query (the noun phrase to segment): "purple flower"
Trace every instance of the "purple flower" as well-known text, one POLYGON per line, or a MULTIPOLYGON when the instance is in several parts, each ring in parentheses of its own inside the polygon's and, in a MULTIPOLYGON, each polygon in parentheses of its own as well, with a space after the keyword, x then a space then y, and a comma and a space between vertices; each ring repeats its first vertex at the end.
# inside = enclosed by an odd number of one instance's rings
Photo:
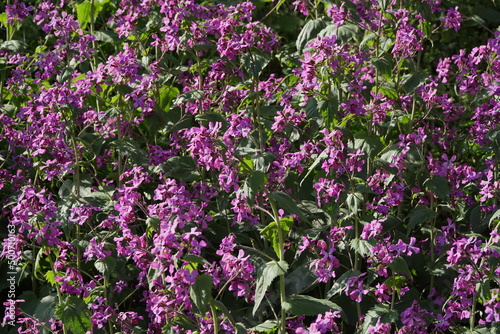
POLYGON ((13 4, 6 4, 5 7, 5 11, 7 14, 7 23, 11 25, 15 25, 16 21, 21 22, 28 16, 30 11, 34 9, 31 5, 27 7, 26 8, 26 4, 23 2, 19 2, 18 0, 15 0, 13 4))
POLYGON ((457 32, 460 28, 461 23, 463 20, 457 6, 457 7, 453 8, 449 8, 447 12, 446 17, 441 19, 441 21, 445 22, 444 27, 447 28, 453 28, 457 32))
POLYGON ((366 275, 366 273, 360 274, 362 275, 351 277, 349 278, 346 283, 347 287, 345 292, 346 292, 347 297, 348 295, 352 300, 358 302, 356 303, 361 303, 363 296, 367 294, 371 291, 368 289, 364 288, 362 276, 366 275))
POLYGON ((389 323, 381 323, 381 319, 379 317, 375 326, 370 325, 368 329, 368 333, 371 334, 389 334, 391 330, 391 324, 389 323))

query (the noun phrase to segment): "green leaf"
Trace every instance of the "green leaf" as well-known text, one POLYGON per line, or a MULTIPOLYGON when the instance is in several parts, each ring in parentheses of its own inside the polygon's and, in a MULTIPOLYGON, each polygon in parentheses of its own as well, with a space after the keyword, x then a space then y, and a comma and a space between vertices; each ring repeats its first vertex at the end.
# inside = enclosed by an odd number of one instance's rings
POLYGON ((374 57, 373 59, 372 57, 372 63, 377 70, 380 74, 387 78, 389 77, 390 78, 393 74, 393 69, 394 67, 390 61, 384 58, 378 58, 374 57))
POLYGON ((360 131, 354 134, 354 148, 355 150, 359 149, 369 157, 374 157, 383 149, 383 145, 378 136, 373 134, 369 135, 366 131, 360 131))
POLYGON ((313 316, 324 313, 328 311, 341 311, 342 313, 342 308, 336 304, 328 300, 315 298, 311 296, 303 295, 295 295, 283 303, 282 307, 284 308, 286 312, 295 315, 313 316))
POLYGON ((266 66, 270 63, 271 59, 271 55, 267 53, 260 53, 262 52, 257 53, 247 53, 242 56, 241 60, 243 69, 245 74, 249 77, 254 79, 258 79, 260 75, 266 66))
POLYGON ((59 318, 72 333, 85 333, 91 330, 92 325, 91 324, 90 313, 87 304, 81 299, 75 296, 69 296, 64 302, 56 307, 56 313, 59 318))
POLYGON ((326 21, 322 19, 314 19, 316 20, 311 20, 307 22, 299 34, 296 43, 297 50, 300 54, 307 43, 316 37, 320 31, 322 31, 327 25, 326 21))
POLYGON ((368 43, 374 40, 376 40, 377 36, 377 34, 372 32, 372 33, 367 34, 361 42, 359 46, 360 49, 364 49, 367 47, 368 43))
POLYGON ((401 256, 394 258, 393 262, 389 264, 389 268, 391 268, 395 273, 404 274, 409 275, 407 276, 412 277, 412 275, 407 263, 401 256))
POLYGON ((81 29, 85 29, 88 24, 102 11, 103 3, 96 1, 91 2, 87 0, 85 0, 82 4, 75 4, 77 12, 77 18, 80 24, 81 29), (94 8, 91 8, 93 4, 94 8), (93 9, 93 14, 92 12, 93 9))
POLYGON ((109 256, 102 260, 96 260, 94 264, 95 268, 102 274, 105 276, 110 276, 113 271, 114 273, 114 271, 116 267, 116 260, 113 256, 109 256))
POLYGON ((98 207, 104 210, 113 207, 112 202, 112 198, 110 194, 104 192, 98 191, 93 191, 95 192, 91 192, 88 196, 83 197, 82 200, 86 203, 90 204, 95 207, 98 207))
POLYGON ((406 93, 410 94, 414 92, 417 88, 425 82, 429 76, 426 73, 422 72, 415 72, 417 73, 403 75, 401 82, 402 86, 406 93))
POLYGON ((10 40, 8 41, 4 41, 4 42, 0 44, 0 50, 6 50, 10 51, 14 53, 19 53, 23 51, 25 49, 26 45, 23 41, 17 40, 10 40))
POLYGON ((296 215, 302 219, 307 222, 309 222, 309 219, 307 218, 303 212, 289 195, 283 192, 279 191, 276 191, 270 194, 269 195, 269 199, 276 201, 277 204, 286 211, 287 211, 292 214, 296 215))
POLYGON ((316 158, 309 168, 307 173, 303 178, 300 184, 301 187, 304 181, 314 170, 324 159, 328 157, 328 153, 326 151, 322 151, 316 158))
POLYGON ((271 164, 275 159, 276 158, 274 154, 269 152, 265 152, 260 154, 256 154, 253 158, 254 169, 261 172, 265 173, 268 172, 269 168, 270 168, 271 164))
POLYGON ((394 276, 390 276, 384 283, 385 283, 387 287, 397 289, 395 290, 399 293, 404 286, 407 281, 406 277, 398 275, 392 275, 394 276))
POLYGON ((8 14, 5 12, 4 12, 0 14, 0 23, 5 27, 7 26, 8 14))
MULTIPOLYGON (((382 93, 384 96, 393 100, 397 100, 399 98, 399 94, 393 89, 388 87, 379 87, 378 90, 378 92, 382 93)), ((375 87, 374 88, 375 90, 375 87)))
MULTIPOLYGON (((267 225, 263 230, 262 228, 261 234, 269 241, 270 241, 272 246, 276 254, 279 258, 280 252, 281 254, 279 239, 277 224, 273 221, 267 225)), ((285 217, 280 219, 279 223, 284 237, 288 236, 288 233, 293 225, 293 217, 285 217)))
POLYGON ((307 262, 298 267, 290 273, 287 276, 285 280, 286 291, 287 295, 291 295, 299 293, 305 288, 312 285, 318 277, 314 273, 309 267, 310 264, 307 262))
POLYGON ((35 292, 31 291, 23 291, 20 296, 19 294, 19 299, 21 299, 25 301, 19 304, 19 305, 21 309, 25 312, 30 315, 34 315, 35 312, 40 302, 35 292))
POLYGON ((213 282, 212 278, 208 275, 203 274, 197 277, 195 282, 190 288, 190 297, 193 303, 197 308, 201 315, 205 315, 212 299, 211 291, 213 287, 213 282))
POLYGON ((375 242, 373 241, 356 238, 351 240, 350 245, 352 249, 363 257, 371 255, 371 248, 375 246, 375 242))
POLYGON ((414 228, 418 225, 428 221, 437 217, 437 213, 426 206, 422 205, 419 205, 409 213, 409 214, 406 218, 410 219, 409 220, 407 228, 407 235, 409 235, 414 228))
POLYGON ((381 9, 384 11, 388 9, 389 5, 391 2, 391 0, 377 0, 378 3, 381 9))
POLYGON ((474 8, 474 13, 476 14, 486 21, 489 21, 493 23, 500 23, 500 11, 495 10, 490 7, 492 6, 486 7, 483 5, 476 5, 474 8))
POLYGON ((147 158, 148 154, 141 148, 137 142, 131 139, 125 138, 127 139, 118 139, 111 143, 112 146, 115 147, 118 153, 124 156, 127 156, 130 161, 136 166, 139 166, 147 164, 147 158))
POLYGON ((318 36, 325 37, 330 37, 334 35, 337 36, 337 42, 341 45, 348 43, 351 39, 355 37, 359 29, 357 25, 353 24, 345 24, 339 27, 335 27, 335 25, 331 24, 323 29, 323 30, 319 32, 318 36))
POLYGON ((202 265, 205 264, 210 265, 210 263, 205 259, 204 258, 197 255, 192 254, 188 254, 184 256, 183 255, 182 259, 192 264, 198 264, 202 265))
POLYGON ((445 263, 440 261, 439 261, 432 263, 428 263, 425 267, 425 268, 429 274, 436 276, 443 276, 446 272, 447 268, 445 263))
POLYGON ((358 270, 352 270, 352 269, 347 271, 338 278, 336 280, 332 287, 328 292, 326 298, 329 299, 335 296, 336 295, 343 293, 346 289, 348 287, 347 282, 350 278, 359 276, 362 273, 358 270))
POLYGON ((369 327, 376 325, 378 320, 382 323, 394 323, 398 320, 399 316, 398 312, 395 310, 390 308, 388 305, 378 304, 368 311, 363 322, 363 328, 362 333, 368 333, 369 327))
POLYGON ((213 123, 213 124, 217 123, 221 123, 222 127, 221 127, 223 131, 226 128, 228 123, 225 117, 219 113, 213 112, 207 112, 209 113, 199 114, 195 116, 195 120, 207 127, 209 126, 209 123, 213 123))
POLYGON ((255 199, 256 194, 264 187, 265 178, 265 174, 262 172, 257 170, 252 172, 252 174, 244 181, 243 191, 247 199, 249 206, 252 207, 255 199))
POLYGON ((196 163, 191 157, 187 156, 175 156, 170 158, 165 162, 165 166, 164 171, 167 177, 173 178, 185 182, 191 182, 199 179, 200 175, 196 170, 196 163))
POLYGON ((150 290, 154 287, 155 283, 155 282, 162 274, 162 272, 157 269, 156 269, 151 266, 148 270, 148 285, 150 290))
POLYGON ((490 280, 487 278, 482 278, 484 279, 480 282, 476 283, 476 289, 477 295, 479 298, 480 302, 484 303, 490 300, 491 300, 491 293, 490 280))
POLYGON ((253 310, 253 315, 255 315, 269 287, 275 278, 286 273, 288 269, 288 263, 284 261, 270 261, 260 266, 257 271, 257 278, 256 283, 255 298, 253 310))
POLYGON ((232 315, 224 304, 217 300, 214 299, 210 300, 210 305, 221 311, 227 319, 228 319, 232 322, 234 322, 234 319, 232 315))
POLYGON ((33 315, 37 319, 42 322, 48 323, 50 319, 53 319, 56 311, 56 307, 58 303, 58 299, 56 295, 52 294, 53 295, 48 295, 42 298, 38 304, 33 315))
POLYGON ((104 42, 111 42, 109 43, 115 42, 120 40, 119 35, 113 31, 108 31, 104 30, 102 31, 95 31, 93 34, 95 37, 97 41, 104 42))
POLYGON ((434 176, 430 179, 427 179, 424 183, 424 185, 428 191, 429 191, 435 194, 441 199, 445 201, 449 201, 450 199, 450 190, 447 179, 443 177, 439 176, 434 176))
POLYGON ((274 320, 266 320, 265 322, 258 325, 250 329, 251 332, 266 333, 274 331, 277 327, 278 325, 278 321, 274 320))

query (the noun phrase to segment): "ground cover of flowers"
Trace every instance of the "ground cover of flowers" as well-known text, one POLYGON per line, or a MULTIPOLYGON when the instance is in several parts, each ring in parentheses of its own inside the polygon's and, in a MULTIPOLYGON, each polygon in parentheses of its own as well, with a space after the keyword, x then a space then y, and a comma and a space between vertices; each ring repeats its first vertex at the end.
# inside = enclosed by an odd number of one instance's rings
POLYGON ((0 227, 1 236, 0 293, 4 309, 1 333, 300 333, 500 333, 500 157, 500 7, 495 1, 386 0, 210 1, 178 0, 8 0, 0 4, 0 227))

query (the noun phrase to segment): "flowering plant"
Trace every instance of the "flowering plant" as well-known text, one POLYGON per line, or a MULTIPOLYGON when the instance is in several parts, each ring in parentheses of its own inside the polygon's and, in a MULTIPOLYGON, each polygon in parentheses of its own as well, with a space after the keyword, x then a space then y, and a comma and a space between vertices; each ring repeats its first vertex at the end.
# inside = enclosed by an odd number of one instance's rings
POLYGON ((4 330, 10 333, 399 333, 490 333, 500 329, 500 210, 498 203, 500 184, 500 48, 499 13, 494 2, 422 0, 279 1, 109 0, 9 0, 1 8, 0 81, 0 184, 2 249, 0 289, 4 297, 4 330))

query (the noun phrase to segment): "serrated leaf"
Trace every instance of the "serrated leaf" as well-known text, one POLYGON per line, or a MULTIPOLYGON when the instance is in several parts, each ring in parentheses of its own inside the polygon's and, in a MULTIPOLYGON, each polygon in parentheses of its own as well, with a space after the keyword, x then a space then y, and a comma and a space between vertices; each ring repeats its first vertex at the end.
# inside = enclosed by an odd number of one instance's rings
POLYGON ((315 316, 324 313, 328 311, 338 311, 342 312, 342 308, 333 302, 325 299, 319 299, 311 296, 303 295, 296 295, 293 296, 283 303, 282 307, 284 308, 287 313, 294 315, 315 316))
POLYGON ((413 277, 407 263, 402 257, 396 257, 397 258, 394 258, 392 263, 390 263, 388 267, 392 269, 394 273, 405 274, 409 276, 409 277, 413 277))
POLYGON ((428 179, 424 182, 424 186, 431 192, 435 194, 441 199, 445 201, 449 201, 450 197, 450 190, 447 179, 443 177, 439 176, 434 176, 430 179, 428 179))
POLYGON ((379 73, 383 75, 385 77, 391 77, 393 74, 393 66, 390 61, 384 58, 378 58, 374 57, 372 60, 372 63, 379 73))
POLYGON ((399 94, 393 89, 388 87, 379 87, 378 90, 378 92, 382 94, 386 97, 393 100, 397 100, 399 98, 399 94))
POLYGON ((222 127, 222 130, 227 127, 227 122, 226 118, 221 115, 220 113, 210 112, 209 113, 199 114, 195 116, 195 120, 199 122, 205 126, 206 127, 208 127, 210 123, 221 123, 222 127))
POLYGON ((255 298, 253 310, 253 315, 255 315, 269 287, 275 278, 281 275, 285 275, 288 270, 288 263, 285 261, 270 261, 260 266, 257 271, 257 276, 255 294, 255 298))
POLYGON ((393 323, 397 321, 399 317, 399 315, 397 311, 393 309, 386 305, 378 304, 368 311, 363 322, 363 333, 368 333, 369 327, 371 326, 375 326, 380 318, 380 323, 393 323))
POLYGON ((246 53, 241 57, 242 66, 244 71, 247 76, 254 79, 258 79, 260 75, 265 68, 271 60, 271 55, 267 53, 246 53))
POLYGON ((203 274, 197 277, 195 282, 190 288, 190 297, 193 303, 197 308, 200 314, 205 315, 212 299, 211 291, 213 287, 213 282, 212 278, 208 275, 203 274))
POLYGON ((316 20, 311 20, 307 22, 299 34, 297 38, 296 44, 297 50, 300 54, 308 42, 315 38, 321 30, 323 30, 327 25, 326 21, 322 19, 314 19, 316 20))
POLYGON ((309 268, 309 263, 306 262, 298 267, 286 276, 285 283, 286 291, 287 295, 291 295, 299 293, 305 288, 309 286, 314 283, 318 276, 309 268))
POLYGON ((397 289, 395 290, 399 293, 401 289, 405 284, 407 281, 406 277, 398 275, 395 275, 391 276, 384 282, 387 287, 397 289))
POLYGON ((377 0, 378 3, 381 9, 384 11, 388 9, 389 5, 391 2, 391 0, 377 0))
POLYGON ((91 324, 90 313, 87 304, 81 299, 75 296, 70 296, 61 304, 57 305, 56 309, 56 313, 59 318, 71 332, 76 333, 85 333, 90 330, 92 326, 91 324))
POLYGON ((31 291, 23 291, 20 296, 19 294, 19 299, 23 300, 25 301, 19 304, 19 305, 21 309, 25 312, 30 315, 33 315, 35 312, 37 307, 40 302, 35 292, 31 291))
POLYGON ((95 268, 102 274, 105 276, 109 276, 115 269, 116 265, 116 260, 113 256, 109 256, 102 260, 96 260, 94 264, 95 268))
POLYGON ((165 169, 164 171, 167 177, 173 178, 185 182, 191 182, 199 179, 200 175, 196 169, 196 164, 192 158, 188 156, 176 156, 168 159, 165 163, 165 169))
POLYGON ((428 76, 426 73, 420 72, 404 75, 401 82, 402 86, 406 93, 410 94, 412 93, 421 85, 427 80, 428 76))
POLYGON ((360 238, 356 238, 351 240, 350 245, 351 248, 363 257, 371 255, 371 249, 375 244, 373 241, 361 239, 360 238))
POLYGON ((48 295, 42 298, 38 304, 35 310, 34 317, 40 321, 48 323, 50 319, 53 319, 56 311, 56 307, 58 303, 57 295, 53 294, 54 295, 48 295))
POLYGON ((338 278, 335 281, 335 282, 332 287, 328 292, 326 298, 329 299, 336 295, 343 293, 346 289, 348 287, 347 282, 350 278, 359 276, 362 273, 358 270, 348 270, 338 278))
POLYGON ((275 159, 276 158, 274 154, 269 152, 263 152, 265 153, 261 153, 254 155, 253 159, 254 169, 263 173, 267 173, 272 163, 275 159))
POLYGON ((474 13, 481 17, 482 19, 495 23, 500 23, 500 11, 495 10, 490 7, 486 7, 483 5, 476 5, 474 8, 474 13))
POLYGON ((367 34, 361 42, 359 47, 360 49, 364 49, 370 41, 375 40, 377 38, 377 34, 372 32, 372 33, 367 34))
POLYGON ((162 272, 157 269, 150 266, 148 270, 148 284, 150 291, 155 285, 155 281, 161 276, 162 272))
POLYGON ((135 166, 139 166, 143 165, 147 163, 147 154, 139 145, 136 141, 129 139, 118 139, 111 143, 112 146, 115 147, 118 153, 129 158, 130 162, 132 162, 135 166))
POLYGON ((369 157, 374 157, 383 149, 383 145, 379 137, 373 134, 369 135, 366 131, 360 131, 354 134, 354 148, 355 150, 359 149, 363 152, 369 157))
POLYGON ((265 322, 251 328, 250 329, 251 332, 256 332, 260 333, 267 332, 274 330, 278 325, 278 321, 274 320, 266 320, 265 322))
POLYGON ((311 165, 308 170, 307 174, 305 175, 301 181, 300 186, 301 186, 304 181, 314 170, 324 159, 328 157, 328 152, 327 154, 326 150, 320 153, 315 160, 311 165))
POLYGON ((318 35, 322 37, 330 37, 334 35, 337 36, 337 42, 341 45, 348 43, 351 39, 355 37, 359 29, 357 25, 353 24, 345 24, 336 28, 333 24, 324 28, 318 35))
POLYGON ((76 4, 77 16, 78 21, 80 24, 81 29, 85 29, 86 27, 100 12, 102 10, 103 4, 98 1, 91 1, 86 0, 80 4, 76 4))
POLYGON ((210 263, 205 259, 204 258, 197 255, 192 254, 188 254, 184 256, 183 255, 182 259, 190 263, 203 265, 204 264, 210 265, 210 263))
POLYGON ((104 42, 115 42, 120 40, 119 35, 113 31, 95 31, 93 34, 97 41, 104 42))
MULTIPOLYGON (((267 225, 264 229, 262 229, 261 233, 271 244, 277 256, 279 257, 281 252, 280 247, 278 229, 276 222, 273 221, 267 225)), ((280 219, 279 224, 284 237, 288 236, 288 233, 293 225, 293 217, 285 217, 280 219)))
POLYGON ((243 191, 247 199, 247 201, 250 207, 253 206, 256 194, 263 188, 265 179, 265 174, 262 172, 257 170, 252 172, 252 174, 244 181, 243 191))
POLYGON ((109 206, 111 199, 112 199, 110 195, 104 192, 99 191, 95 191, 93 192, 92 192, 88 195, 82 198, 84 202, 96 207, 103 209, 109 206))
POLYGON ((407 230, 407 235, 409 235, 414 228, 418 225, 428 221, 435 218, 438 214, 436 212, 423 205, 419 205, 409 213, 409 214, 406 218, 410 219, 409 220, 407 230))
POLYGON ((309 220, 302 211, 297 205, 291 197, 287 194, 283 192, 279 191, 276 191, 270 194, 269 195, 269 199, 276 201, 277 204, 286 211, 287 211, 292 214, 296 215, 302 219, 307 222, 309 222, 309 220))

